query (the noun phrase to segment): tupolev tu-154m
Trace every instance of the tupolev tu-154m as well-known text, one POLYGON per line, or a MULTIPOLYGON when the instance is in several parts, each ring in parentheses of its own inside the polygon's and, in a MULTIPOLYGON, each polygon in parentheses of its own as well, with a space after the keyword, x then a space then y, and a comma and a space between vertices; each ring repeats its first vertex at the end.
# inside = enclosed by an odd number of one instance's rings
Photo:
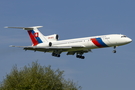
POLYGON ((133 41, 131 39, 125 35, 119 34, 113 34, 97 36, 88 37, 80 38, 71 39, 63 40, 58 40, 59 38, 60 37, 56 34, 45 36, 37 29, 43 27, 41 26, 34 26, 32 27, 7 27, 5 28, 10 28, 23 29, 27 31, 29 35, 32 42, 32 46, 13 46, 12 44, 12 47, 20 47, 24 49, 25 50, 31 50, 36 51, 47 52, 52 53, 52 56, 59 57, 62 52, 67 52, 67 55, 72 55, 76 54, 76 57, 82 59, 86 58, 82 55, 85 53, 91 52, 92 49, 104 48, 108 47, 112 47, 114 48, 113 53, 116 53, 116 47, 119 46, 127 44, 133 41))

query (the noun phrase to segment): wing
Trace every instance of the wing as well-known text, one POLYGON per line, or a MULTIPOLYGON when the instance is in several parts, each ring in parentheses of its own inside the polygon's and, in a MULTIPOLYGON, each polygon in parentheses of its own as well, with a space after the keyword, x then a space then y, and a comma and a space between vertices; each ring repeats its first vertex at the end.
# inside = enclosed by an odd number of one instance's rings
POLYGON ((55 51, 60 52, 67 52, 71 50, 72 49, 84 48, 84 46, 78 46, 80 45, 76 46, 78 45, 74 46, 54 46, 50 47, 36 46, 15 46, 11 45, 10 47, 19 47, 24 49, 25 50, 31 50, 35 51, 48 52, 57 52, 55 51))
POLYGON ((84 47, 86 46, 75 45, 77 46, 53 46, 49 47, 37 46, 10 46, 13 47, 20 47, 25 49, 23 50, 31 50, 35 51, 48 52, 52 53, 52 56, 59 57, 61 56, 59 55, 63 52, 67 52, 67 55, 74 55, 76 52, 76 57, 79 58, 83 59, 86 57, 82 56, 83 54, 91 51, 92 50, 84 47))

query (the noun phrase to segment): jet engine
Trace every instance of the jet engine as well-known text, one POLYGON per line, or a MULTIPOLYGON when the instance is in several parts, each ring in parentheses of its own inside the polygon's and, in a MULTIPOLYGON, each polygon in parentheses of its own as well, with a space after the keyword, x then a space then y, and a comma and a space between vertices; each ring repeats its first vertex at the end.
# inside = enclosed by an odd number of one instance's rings
POLYGON ((52 34, 54 35, 49 35, 44 37, 49 41, 58 41, 59 37, 59 35, 57 34, 52 34))

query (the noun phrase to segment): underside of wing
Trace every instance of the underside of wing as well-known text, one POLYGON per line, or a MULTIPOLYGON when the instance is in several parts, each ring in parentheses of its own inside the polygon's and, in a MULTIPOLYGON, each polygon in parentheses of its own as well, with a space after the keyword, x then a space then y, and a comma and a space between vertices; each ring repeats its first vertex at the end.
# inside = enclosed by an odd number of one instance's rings
POLYGON ((79 58, 83 59, 86 57, 82 56, 83 54, 91 51, 91 49, 85 48, 83 47, 85 46, 53 46, 49 47, 39 46, 12 46, 14 45, 10 46, 11 47, 19 47, 24 49, 25 50, 39 51, 42 52, 48 52, 52 53, 52 56, 59 57, 61 56, 59 55, 63 52, 67 52, 67 55, 72 55, 76 54, 76 57, 79 58))
POLYGON ((17 47, 24 48, 24 50, 31 50, 35 51, 48 52, 52 52, 56 51, 67 52, 72 49, 82 48, 85 46, 54 46, 50 47, 38 46, 15 46, 11 45, 10 47, 17 47))
POLYGON ((71 47, 24 47, 25 50, 31 50, 45 52, 52 52, 61 50, 63 52, 64 51, 68 51, 66 50, 73 48, 71 47))
POLYGON ((9 46, 12 47, 17 47, 24 48, 24 50, 31 50, 35 51, 48 52, 52 52, 56 50, 62 50, 63 51, 73 48, 69 46, 55 47, 50 47, 36 46, 9 46))

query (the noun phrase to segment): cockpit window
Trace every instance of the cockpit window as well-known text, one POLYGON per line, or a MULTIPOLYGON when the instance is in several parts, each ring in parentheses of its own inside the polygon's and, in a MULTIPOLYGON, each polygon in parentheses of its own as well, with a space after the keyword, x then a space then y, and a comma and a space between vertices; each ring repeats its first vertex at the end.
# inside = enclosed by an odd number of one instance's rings
POLYGON ((123 38, 128 37, 124 35, 122 36, 120 37, 123 38))

